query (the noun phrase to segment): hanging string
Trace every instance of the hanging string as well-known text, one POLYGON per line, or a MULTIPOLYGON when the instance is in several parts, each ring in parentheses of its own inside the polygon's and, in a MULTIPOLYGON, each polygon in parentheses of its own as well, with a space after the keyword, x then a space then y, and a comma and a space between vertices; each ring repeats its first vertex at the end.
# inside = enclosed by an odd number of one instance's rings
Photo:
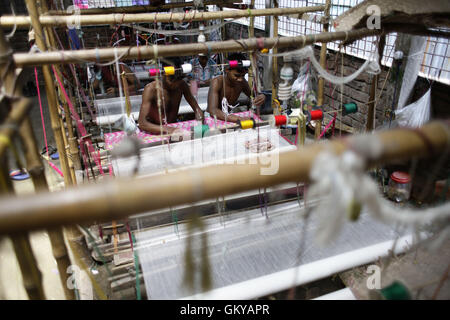
POLYGON ((66 91, 57 74, 54 66, 52 66, 53 72, 57 80, 72 114, 76 119, 77 127, 79 131, 81 138, 82 144, 86 144, 90 154, 93 155, 94 160, 96 163, 102 176, 104 176, 104 174, 101 163, 101 160, 97 158, 96 154, 91 141, 86 130, 83 125, 71 101, 68 96, 66 91))

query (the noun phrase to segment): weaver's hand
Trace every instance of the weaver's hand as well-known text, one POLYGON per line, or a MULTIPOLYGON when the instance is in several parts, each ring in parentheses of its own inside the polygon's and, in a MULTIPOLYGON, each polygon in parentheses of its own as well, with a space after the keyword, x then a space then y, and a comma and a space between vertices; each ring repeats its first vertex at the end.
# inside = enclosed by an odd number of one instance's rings
POLYGON ((114 95, 116 90, 115 89, 114 87, 109 87, 111 88, 108 88, 106 92, 108 93, 106 94, 109 94, 114 95))
POLYGON ((265 101, 265 96, 264 94, 260 94, 253 100, 253 104, 256 106, 261 106, 265 101))

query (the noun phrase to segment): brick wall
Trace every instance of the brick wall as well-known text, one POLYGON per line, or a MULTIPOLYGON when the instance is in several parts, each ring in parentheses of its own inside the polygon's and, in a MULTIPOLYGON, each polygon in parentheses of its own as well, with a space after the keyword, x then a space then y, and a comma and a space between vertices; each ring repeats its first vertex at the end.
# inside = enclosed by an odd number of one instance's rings
MULTIPOLYGON (((342 92, 342 100, 343 104, 354 101, 358 106, 358 113, 342 117, 342 123, 353 127, 358 131, 364 131, 366 123, 370 90, 372 80, 372 76, 365 71, 353 81, 343 86, 343 91, 340 86, 335 87, 332 83, 330 91, 330 84, 326 81, 325 88, 325 111, 332 110, 333 103, 335 109, 339 107, 342 92)), ((378 89, 376 95, 378 101, 376 105, 376 127, 380 127, 385 119, 385 112, 391 109, 394 92, 395 77, 389 72, 389 68, 383 66, 382 71, 379 77, 378 89)), ((436 118, 450 118, 450 113, 448 106, 450 101, 449 90, 449 86, 441 83, 435 82, 432 87, 432 115, 436 118)), ((340 54, 336 60, 336 52, 328 49, 327 58, 327 66, 330 73, 341 76, 342 64, 342 58, 340 54)), ((232 23, 226 26, 226 35, 228 39, 248 38, 248 27, 232 23)), ((343 64, 344 76, 347 76, 355 72, 364 62, 364 60, 348 55, 344 55, 343 64)), ((419 77, 410 100, 415 102, 427 90, 430 84, 427 80, 419 77)), ((256 37, 265 35, 264 31, 255 29, 255 33, 256 37)), ((315 54, 318 61, 319 59, 320 46, 315 46, 315 54)), ((298 62, 294 67, 294 80, 300 67, 298 62)), ((279 71, 283 64, 283 59, 279 58, 279 71)), ((279 51, 288 51, 296 48, 287 48, 279 51)))

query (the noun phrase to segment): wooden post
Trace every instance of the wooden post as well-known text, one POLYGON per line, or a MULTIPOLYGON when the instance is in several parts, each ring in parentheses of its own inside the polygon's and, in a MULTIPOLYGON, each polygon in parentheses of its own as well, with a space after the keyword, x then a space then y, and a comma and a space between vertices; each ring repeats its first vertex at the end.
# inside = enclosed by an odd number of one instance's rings
MULTIPOLYGON (((318 107, 323 108, 324 100, 324 96, 325 82, 323 77, 319 76, 318 85, 318 93, 317 103, 318 107)), ((330 14, 331 0, 327 0, 325 6, 324 14, 325 20, 323 27, 323 32, 328 32, 329 30, 330 14)), ((327 43, 322 43, 320 54, 320 64, 322 68, 326 69, 326 65, 327 43)), ((315 139, 318 139, 321 133, 322 120, 316 120, 315 123, 315 139)))
MULTIPOLYGON (((277 97, 277 93, 278 77, 279 79, 278 72, 278 58, 274 55, 272 62, 272 108, 273 110, 278 109, 278 107, 275 102, 274 102, 277 97)), ((274 38, 278 38, 278 19, 277 15, 272 17, 273 21, 273 36, 274 38)), ((273 3, 274 8, 278 8, 278 1, 274 0, 273 3)), ((272 54, 276 54, 278 53, 278 49, 274 46, 272 54)))
MULTIPOLYGON (((42 281, 42 276, 31 247, 30 241, 26 232, 19 232, 10 236, 18 263, 21 271, 24 287, 30 300, 44 300, 46 299, 43 288, 42 281)), ((13 194, 14 190, 9 176, 8 162, 6 157, 0 157, 0 180, 6 183, 4 184, 0 184, 0 194, 13 194)), ((24 101, 17 101, 15 107, 19 104, 24 103, 24 101)), ((1 37, 3 37, 3 33, 0 29, 1 37)), ((4 53, 1 49, 0 52, 4 53)), ((25 103, 31 103, 29 101, 25 103)))
MULTIPOLYGON (((68 147, 68 152, 70 156, 67 157, 68 161, 69 168, 71 175, 72 183, 77 184, 76 176, 75 171, 81 169, 81 164, 78 149, 78 144, 75 136, 71 117, 69 108, 66 100, 62 93, 59 87, 58 92, 59 98, 62 103, 64 110, 67 127, 67 137, 66 132, 62 118, 62 116, 58 118, 60 118, 60 123, 62 131, 64 143, 66 147, 66 156, 68 147)), ((57 50, 57 45, 53 31, 53 27, 46 27, 45 31, 47 42, 48 47, 57 50)), ((45 15, 48 11, 46 1, 41 1, 41 13, 45 15)), ((63 80, 61 70, 59 64, 54 66, 59 79, 63 80)))
MULTIPOLYGON (((59 120, 55 87, 51 72, 51 68, 47 65, 42 67, 46 87, 46 91, 50 114, 51 124, 60 158, 61 165, 64 176, 65 186, 72 185, 71 173, 69 167, 62 133, 62 129, 59 120)), ((41 51, 47 51, 47 46, 45 42, 42 27, 39 21, 39 16, 35 1, 29 0, 25 0, 35 34, 36 43, 41 51)))
MULTIPOLYGON (((254 38, 254 25, 255 17, 251 16, 250 18, 250 22, 248 38, 254 38)), ((248 73, 248 83, 250 88, 253 88, 253 81, 252 68, 249 68, 248 73)), ((255 0, 251 0, 250 9, 253 9, 254 7, 255 0)))
MULTIPOLYGON (((69 16, 55 16, 43 15, 37 19, 41 26, 60 26, 65 27, 75 23, 81 26, 92 25, 143 23, 153 22, 153 21, 166 23, 173 22, 201 21, 232 18, 234 19, 250 17, 248 10, 229 10, 225 11, 204 12, 174 13, 149 13, 127 14, 106 14, 69 16)), ((305 13, 323 11, 325 6, 310 6, 308 7, 286 8, 278 8, 258 9, 252 10, 251 15, 256 16, 278 15, 289 16, 295 18, 300 18, 305 13)), ((29 28, 34 18, 26 16, 0 16, 0 26, 4 28, 10 28, 15 27, 20 28, 29 28)))
MULTIPOLYGON (((31 122, 25 113, 20 113, 25 117, 19 127, 19 132, 23 147, 28 171, 32 180, 36 191, 48 191, 48 185, 45 176, 45 171, 37 146, 31 122)), ((24 284, 26 289, 29 294, 30 299, 45 299, 44 295, 40 296, 41 294, 39 287, 35 282, 40 281, 41 276, 37 266, 27 265, 34 261, 34 258, 27 234, 19 234, 11 237, 12 238, 18 259, 22 260, 21 264, 27 264, 21 267, 22 272, 30 273, 24 279, 24 284)), ((67 269, 71 264, 65 245, 62 229, 61 227, 53 229, 47 230, 52 248, 53 254, 57 264, 62 285, 67 299, 75 299, 73 291, 68 289, 66 284, 68 276, 67 269)), ((19 74, 18 79, 18 86, 10 85, 4 88, 10 95, 19 96, 22 88, 19 74)), ((22 99, 15 103, 13 110, 29 110, 25 106, 31 102, 28 100, 22 99)), ((1 46, 0 50, 11 50, 9 45, 1 32, 0 37, 1 46)), ((14 64, 6 73, 6 77, 13 77, 15 73, 14 64)), ((17 124, 21 123, 18 120, 17 124)))
MULTIPOLYGON (((372 131, 375 127, 376 109, 375 111, 376 100, 375 102, 377 89, 378 87, 379 75, 372 76, 372 81, 369 94, 368 112, 367 116, 366 131, 368 132, 372 131)), ((386 39, 386 35, 382 34, 378 45, 379 59, 379 63, 381 69, 382 67, 382 63, 381 65, 385 45, 386 39)))

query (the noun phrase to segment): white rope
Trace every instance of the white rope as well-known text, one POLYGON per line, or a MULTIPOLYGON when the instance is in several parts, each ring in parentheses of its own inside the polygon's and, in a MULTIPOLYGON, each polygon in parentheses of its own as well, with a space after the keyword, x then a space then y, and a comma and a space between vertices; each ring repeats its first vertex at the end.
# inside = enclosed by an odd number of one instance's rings
POLYGON ((239 103, 233 106, 234 105, 229 104, 227 98, 224 96, 222 100, 222 110, 227 116, 231 112, 232 113, 233 109, 237 108, 239 105, 239 103), (227 110, 231 109, 231 111, 229 111, 227 110))
MULTIPOLYGON (((288 56, 300 60, 309 58, 312 63, 321 76, 328 81, 335 84, 345 84, 350 82, 357 78, 362 72, 366 71, 371 74, 375 75, 380 73, 381 69, 378 62, 378 51, 374 52, 369 59, 365 61, 363 65, 354 73, 348 76, 344 77, 338 77, 331 74, 322 68, 320 64, 315 57, 314 52, 312 46, 308 46, 301 49, 283 53, 277 54, 271 54, 271 56, 284 57, 288 56)), ((261 54, 266 56, 269 54, 261 54)))
POLYGON ((365 206, 368 212, 376 219, 387 224, 400 224, 418 230, 431 225, 447 225, 439 236, 439 241, 443 241, 442 237, 450 237, 448 222, 450 215, 450 203, 435 207, 422 210, 404 209, 395 206, 382 196, 376 183, 365 173, 366 161, 374 158, 381 154, 382 146, 378 138, 371 136, 363 136, 353 140, 353 151, 347 151, 340 156, 328 151, 323 152, 317 156, 309 176, 313 182, 309 190, 310 197, 320 197, 324 199, 316 206, 314 214, 318 216, 319 224, 315 239, 322 245, 328 244, 337 237, 353 207, 355 203, 365 206))

